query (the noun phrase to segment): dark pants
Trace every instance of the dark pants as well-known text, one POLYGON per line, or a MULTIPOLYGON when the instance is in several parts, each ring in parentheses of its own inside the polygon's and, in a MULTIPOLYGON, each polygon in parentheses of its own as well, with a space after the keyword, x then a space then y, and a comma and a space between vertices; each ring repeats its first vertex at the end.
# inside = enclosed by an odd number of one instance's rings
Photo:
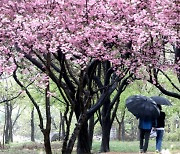
POLYGON ((140 131, 140 149, 144 150, 142 151, 145 152, 146 152, 148 147, 149 139, 151 130, 147 129, 139 129, 140 131))

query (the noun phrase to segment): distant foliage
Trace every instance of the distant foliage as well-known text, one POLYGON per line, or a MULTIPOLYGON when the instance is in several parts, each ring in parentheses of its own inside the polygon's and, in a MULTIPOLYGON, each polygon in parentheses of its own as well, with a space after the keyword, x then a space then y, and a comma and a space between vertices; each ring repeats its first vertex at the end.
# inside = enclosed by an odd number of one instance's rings
POLYGON ((174 132, 166 133, 165 135, 165 139, 169 141, 180 141, 180 128, 179 128, 174 132))

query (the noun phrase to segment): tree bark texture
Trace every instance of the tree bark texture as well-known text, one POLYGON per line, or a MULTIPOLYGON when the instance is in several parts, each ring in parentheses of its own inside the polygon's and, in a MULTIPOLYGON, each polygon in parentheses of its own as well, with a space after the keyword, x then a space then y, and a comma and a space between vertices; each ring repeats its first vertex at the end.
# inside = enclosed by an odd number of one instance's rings
POLYGON ((5 128, 5 134, 4 132, 5 138, 5 144, 9 144, 9 142, 13 142, 12 126, 12 121, 11 117, 12 113, 12 106, 10 102, 7 102, 5 105, 5 122, 6 120, 5 125, 6 123, 5 128))
POLYGON ((50 141, 50 136, 49 138, 50 134, 50 131, 48 130, 49 131, 45 130, 43 131, 44 139, 44 145, 46 153, 47 154, 52 154, 51 146, 50 141))
POLYGON ((34 142, 35 142, 35 133, 34 120, 34 106, 31 112, 31 141, 34 142))
MULTIPOLYGON (((110 138, 111 123, 110 116, 111 116, 109 111, 110 105, 110 97, 108 97, 104 103, 103 105, 102 112, 102 135, 101 148, 101 152, 109 152, 110 150, 109 144, 110 138)), ((110 65, 107 61, 106 66, 106 72, 105 70, 106 74, 105 83, 103 84, 108 85, 110 82, 110 74, 107 73, 110 66, 110 65)))
POLYGON ((103 117, 102 120, 102 135, 101 148, 101 152, 109 152, 110 150, 109 144, 110 138, 111 123, 110 122, 110 116, 106 116, 108 117, 103 117))
POLYGON ((94 121, 94 114, 89 120, 89 127, 88 131, 89 137, 89 142, 90 150, 92 150, 93 134, 94 134, 94 124, 95 126, 94 121))
MULTIPOLYGON (((180 60, 180 48, 174 47, 175 55, 175 63, 178 64, 180 60)), ((177 69, 177 77, 180 83, 180 69, 178 67, 177 69)))
MULTIPOLYGON (((44 137, 44 142, 46 153, 47 154, 52 154, 51 146, 50 141, 50 137, 51 123, 51 119, 50 104, 50 95, 48 93, 50 90, 50 84, 48 79, 48 81, 47 86, 45 90, 45 96, 46 112, 46 127, 43 131, 44 137)), ((50 66, 51 54, 49 53, 47 53, 47 64, 46 69, 48 76, 50 71, 50 66)))
POLYGON ((78 136, 77 152, 77 154, 89 154, 91 153, 90 150, 89 138, 88 131, 88 125, 87 121, 85 122, 84 123, 81 128, 78 136))
POLYGON ((58 138, 59 141, 63 139, 64 139, 65 135, 65 131, 64 118, 61 112, 60 113, 60 117, 59 130, 59 140, 58 138))

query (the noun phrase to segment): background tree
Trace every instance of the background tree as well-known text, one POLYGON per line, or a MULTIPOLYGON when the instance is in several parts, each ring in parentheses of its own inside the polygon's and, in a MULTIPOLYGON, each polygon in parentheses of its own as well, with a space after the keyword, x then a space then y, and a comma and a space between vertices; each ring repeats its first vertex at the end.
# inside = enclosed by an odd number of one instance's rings
POLYGON ((17 94, 13 99, 12 95, 17 93, 19 90, 18 88, 14 86, 15 84, 13 81, 12 77, 7 75, 8 74, 3 74, 5 75, 1 76, 1 86, 0 84, 1 90, 1 102, 4 102, 4 122, 3 141, 4 139, 3 145, 5 141, 5 143, 8 144, 13 141, 14 127, 19 117, 21 116, 22 112, 26 107, 25 108, 23 104, 21 107, 17 105, 22 103, 19 101, 17 102, 16 98, 20 96, 21 95, 17 94), (16 110, 18 110, 14 113, 12 113, 16 110), (15 115, 13 118, 13 114, 15 115))

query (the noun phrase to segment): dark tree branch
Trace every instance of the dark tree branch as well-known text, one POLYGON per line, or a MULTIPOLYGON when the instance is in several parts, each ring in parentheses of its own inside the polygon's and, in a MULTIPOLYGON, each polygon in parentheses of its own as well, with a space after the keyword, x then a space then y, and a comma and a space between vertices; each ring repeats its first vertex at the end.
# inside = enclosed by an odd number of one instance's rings
POLYGON ((161 70, 159 70, 168 80, 175 89, 180 92, 180 90, 172 81, 166 73, 161 70))
POLYGON ((172 92, 171 92, 167 90, 159 83, 158 78, 158 71, 154 69, 153 68, 153 73, 155 81, 155 82, 154 84, 153 80, 148 80, 148 82, 154 85, 164 94, 168 96, 169 96, 180 99, 180 94, 172 92))
MULTIPOLYGON (((22 90, 21 92, 20 92, 15 96, 13 96, 13 97, 9 99, 5 99, 1 101, 0 100, 0 105, 2 103, 11 101, 18 98, 23 92, 22 90)), ((35 82, 33 81, 26 86, 24 87, 27 88, 32 84, 35 82)))
POLYGON ((69 74, 77 86, 79 84, 78 80, 76 78, 73 74, 73 73, 70 68, 68 63, 65 59, 65 64, 69 74))
POLYGON ((20 108, 19 107, 18 112, 12 125, 13 128, 17 120, 21 115, 23 110, 25 110, 26 107, 24 107, 20 112, 20 108))
POLYGON ((13 77, 19 86, 24 90, 25 90, 26 93, 32 102, 36 109, 37 110, 40 122, 40 129, 43 130, 44 130, 43 125, 43 120, 40 109, 39 108, 39 107, 34 99, 30 93, 27 89, 27 88, 23 86, 23 85, 18 79, 16 73, 17 69, 17 67, 13 73, 13 77))
POLYGON ((108 111, 110 114, 110 112, 114 105, 117 100, 121 94, 126 88, 128 84, 128 79, 132 77, 133 76, 132 72, 131 74, 128 75, 130 76, 128 76, 121 82, 119 87, 118 90, 117 94, 116 94, 111 103, 110 107, 108 111))
POLYGON ((97 103, 90 108, 87 112, 88 117, 87 115, 88 120, 98 109, 99 109, 110 95, 115 89, 117 86, 118 82, 116 79, 115 81, 112 85, 108 87, 106 91, 102 93, 100 97, 97 101, 97 103))
POLYGON ((72 93, 72 95, 74 95, 76 91, 75 88, 75 87, 69 78, 69 76, 67 74, 65 66, 65 56, 59 48, 58 53, 58 58, 61 68, 61 75, 62 75, 65 82, 66 82, 67 86, 72 93))
POLYGON ((5 99, 1 101, 0 100, 0 105, 2 103, 11 101, 19 97, 22 93, 23 92, 19 92, 16 96, 13 96, 13 97, 9 99, 5 99))
MULTIPOLYGON (((44 65, 43 65, 31 56, 27 54, 25 54, 25 58, 26 58, 33 64, 43 72, 46 73, 46 70, 44 65)), ((55 75, 54 75, 52 71, 50 71, 49 75, 52 80, 58 85, 58 80, 55 75)))

